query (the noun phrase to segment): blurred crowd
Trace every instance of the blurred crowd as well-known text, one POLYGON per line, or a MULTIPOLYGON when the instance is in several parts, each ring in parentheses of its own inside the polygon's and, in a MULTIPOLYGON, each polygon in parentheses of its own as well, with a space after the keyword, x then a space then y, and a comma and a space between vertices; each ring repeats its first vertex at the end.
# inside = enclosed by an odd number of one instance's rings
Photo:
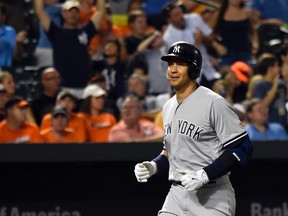
POLYGON ((163 139, 163 130, 161 110, 165 102, 175 94, 166 77, 167 64, 159 59, 175 41, 187 41, 199 48, 203 58, 201 72, 198 83, 218 93, 231 103, 252 140, 288 140, 288 0, 173 0, 47 0, 10 1, 0 0, 0 143, 55 143, 157 142, 163 139), (18 27, 17 22, 24 22, 24 27, 18 27), (17 3, 19 10, 13 10, 17 3))

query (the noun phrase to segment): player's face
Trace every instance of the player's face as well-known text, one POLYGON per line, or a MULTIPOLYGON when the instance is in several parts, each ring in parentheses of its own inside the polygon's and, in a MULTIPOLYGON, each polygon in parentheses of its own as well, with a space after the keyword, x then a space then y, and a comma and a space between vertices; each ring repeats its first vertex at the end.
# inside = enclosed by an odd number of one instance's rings
POLYGON ((190 85, 191 81, 188 74, 188 65, 185 61, 177 59, 170 59, 172 60, 168 61, 168 72, 167 76, 171 86, 175 88, 176 92, 178 90, 185 89, 190 85))

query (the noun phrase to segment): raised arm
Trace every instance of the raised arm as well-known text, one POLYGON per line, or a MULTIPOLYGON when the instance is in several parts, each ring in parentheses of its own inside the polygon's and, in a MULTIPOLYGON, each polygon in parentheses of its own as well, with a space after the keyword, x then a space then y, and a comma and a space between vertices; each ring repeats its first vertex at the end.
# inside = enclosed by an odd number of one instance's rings
POLYGON ((35 13, 42 26, 44 30, 45 31, 47 32, 49 30, 50 26, 51 20, 47 13, 44 10, 44 5, 43 0, 34 0, 34 7, 35 13))
POLYGON ((96 7, 97 7, 97 11, 93 14, 90 20, 94 23, 95 28, 98 30, 100 29, 101 23, 103 16, 105 13, 105 0, 97 0, 96 7))

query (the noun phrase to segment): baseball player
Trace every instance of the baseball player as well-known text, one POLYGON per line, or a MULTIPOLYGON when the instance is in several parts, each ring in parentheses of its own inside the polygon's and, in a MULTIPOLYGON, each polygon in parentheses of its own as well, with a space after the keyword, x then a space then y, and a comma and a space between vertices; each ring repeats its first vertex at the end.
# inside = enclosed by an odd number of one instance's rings
POLYGON ((163 173, 169 171, 169 179, 172 184, 162 208, 157 214, 161 216, 170 216, 174 215, 181 216, 228 216, 235 215, 236 204, 234 191, 229 179, 229 175, 232 167, 240 165, 241 166, 247 165, 252 154, 253 150, 252 144, 238 117, 235 113, 229 102, 213 91, 197 84, 196 79, 199 77, 202 59, 200 51, 188 42, 180 41, 171 45, 167 54, 161 57, 162 60, 168 62, 168 72, 167 76, 171 86, 175 89, 176 93, 173 97, 169 99, 163 108, 164 140, 164 146, 160 155, 151 161, 146 161, 136 164, 134 171, 138 182, 146 182, 153 175, 163 173))

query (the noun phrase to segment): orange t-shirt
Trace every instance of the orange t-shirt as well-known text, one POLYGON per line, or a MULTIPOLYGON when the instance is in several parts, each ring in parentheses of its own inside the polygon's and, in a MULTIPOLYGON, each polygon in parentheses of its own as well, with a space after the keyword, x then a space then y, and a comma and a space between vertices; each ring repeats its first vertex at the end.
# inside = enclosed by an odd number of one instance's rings
POLYGON ((95 117, 82 113, 81 116, 82 116, 84 120, 86 125, 86 129, 88 133, 88 141, 93 142, 108 142, 108 137, 111 127, 115 125, 116 123, 116 119, 112 114, 108 113, 103 113, 95 117))
POLYGON ((52 132, 52 128, 50 127, 51 128, 47 128, 41 131, 41 133, 40 133, 44 143, 58 144, 59 143, 79 143, 81 142, 77 135, 72 129, 68 128, 65 129, 65 133, 62 137, 58 139, 54 136, 52 132))
POLYGON ((4 120, 0 123, 0 143, 42 143, 43 141, 40 135, 39 129, 36 124, 29 122, 25 122, 19 130, 13 130, 8 127, 7 122, 8 121, 4 120))
MULTIPOLYGON (((72 129, 77 136, 80 141, 83 142, 87 141, 87 134, 84 120, 83 119, 83 118, 74 113, 73 112, 70 116, 69 121, 67 127, 68 128, 72 129)), ((51 114, 49 113, 43 117, 40 128, 41 132, 43 130, 51 127, 51 114)))

